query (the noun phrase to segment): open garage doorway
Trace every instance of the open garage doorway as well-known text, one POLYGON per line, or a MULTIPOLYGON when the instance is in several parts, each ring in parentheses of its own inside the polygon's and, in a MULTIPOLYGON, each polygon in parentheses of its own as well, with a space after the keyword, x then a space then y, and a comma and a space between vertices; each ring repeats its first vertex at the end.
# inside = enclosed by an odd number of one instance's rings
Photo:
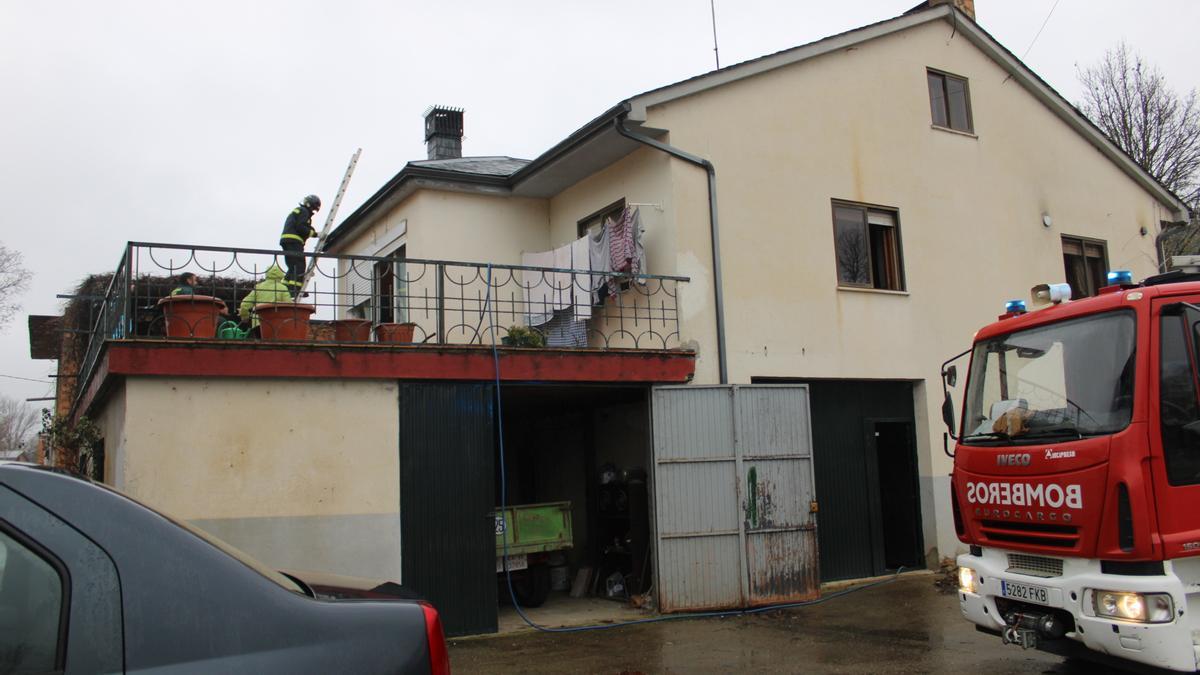
MULTIPOLYGON (((506 518, 496 518, 497 551, 504 537, 508 537, 514 591, 521 606, 533 621, 550 625, 623 619, 632 607, 647 603, 653 577, 649 500, 650 438, 649 388, 636 386, 522 385, 503 386, 499 409, 501 424, 496 425, 497 442, 503 435, 503 457, 499 441, 495 449, 495 501, 500 515, 501 486, 506 487, 506 518)), ((503 573, 501 556, 496 558, 500 631, 517 621, 503 573)))

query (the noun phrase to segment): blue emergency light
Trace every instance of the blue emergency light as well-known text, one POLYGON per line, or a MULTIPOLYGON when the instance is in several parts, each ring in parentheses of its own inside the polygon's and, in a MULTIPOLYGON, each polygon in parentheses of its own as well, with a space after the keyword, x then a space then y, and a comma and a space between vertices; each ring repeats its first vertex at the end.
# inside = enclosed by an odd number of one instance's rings
POLYGON ((1005 308, 1005 313, 1025 313, 1027 310, 1025 300, 1011 300, 1006 303, 1005 308))
POLYGON ((1107 281, 1108 285, 1133 285, 1133 276, 1131 271, 1127 270, 1115 270, 1107 273, 1107 281))

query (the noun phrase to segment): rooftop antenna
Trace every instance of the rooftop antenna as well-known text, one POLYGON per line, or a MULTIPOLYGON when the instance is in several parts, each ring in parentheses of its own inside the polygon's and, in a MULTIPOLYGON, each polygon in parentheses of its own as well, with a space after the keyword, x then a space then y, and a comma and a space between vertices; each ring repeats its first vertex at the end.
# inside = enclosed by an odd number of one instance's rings
POLYGON ((710 0, 710 7, 712 18, 712 23, 714 43, 714 55, 716 63, 716 69, 720 70, 719 52, 718 48, 715 15, 715 0, 710 0))

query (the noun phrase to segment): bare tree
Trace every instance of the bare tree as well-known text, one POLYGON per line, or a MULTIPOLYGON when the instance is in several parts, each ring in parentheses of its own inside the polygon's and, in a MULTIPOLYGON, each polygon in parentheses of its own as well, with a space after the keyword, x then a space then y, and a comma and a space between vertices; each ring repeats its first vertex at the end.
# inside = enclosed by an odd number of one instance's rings
POLYGON ((870 280, 870 264, 868 244, 862 231, 858 229, 844 229, 836 233, 836 256, 839 272, 839 281, 858 284, 868 284, 870 280))
POLYGON ((4 326, 20 308, 18 297, 27 287, 31 273, 23 267, 21 254, 0 244, 0 327, 4 326))
POLYGON ((1084 88, 1084 101, 1079 107, 1115 143, 1156 179, 1191 205, 1195 205, 1200 196, 1200 111, 1195 89, 1182 96, 1172 89, 1159 69, 1145 62, 1123 42, 1107 52, 1100 62, 1088 68, 1077 68, 1080 81, 1084 88))
POLYGON ((0 395, 0 457, 11 458, 22 451, 31 447, 40 418, 39 412, 25 402, 0 395))

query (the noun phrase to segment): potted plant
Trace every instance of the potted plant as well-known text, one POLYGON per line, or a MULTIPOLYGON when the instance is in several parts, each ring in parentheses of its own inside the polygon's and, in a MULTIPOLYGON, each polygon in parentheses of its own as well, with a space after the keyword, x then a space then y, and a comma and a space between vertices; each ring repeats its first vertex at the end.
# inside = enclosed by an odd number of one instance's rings
POLYGON ((412 343, 414 336, 416 325, 415 323, 404 322, 406 323, 381 323, 375 326, 375 334, 377 342, 386 343, 412 343))
POLYGON ((371 321, 367 319, 339 319, 332 322, 334 329, 334 340, 337 342, 365 342, 369 341, 371 333, 371 321))
POLYGON ((525 326, 513 325, 508 328, 507 334, 501 340, 502 344, 506 346, 510 346, 540 348, 545 346, 545 338, 539 331, 525 326))
POLYGON ((221 314, 226 313, 226 306, 223 300, 215 296, 181 294, 161 298, 157 304, 163 311, 166 336, 171 337, 212 338, 216 337, 221 314))
POLYGON ((261 303, 254 305, 254 311, 257 315, 260 322, 260 335, 263 340, 308 340, 310 336, 310 322, 311 316, 316 310, 315 305, 289 302, 279 303, 261 303))

